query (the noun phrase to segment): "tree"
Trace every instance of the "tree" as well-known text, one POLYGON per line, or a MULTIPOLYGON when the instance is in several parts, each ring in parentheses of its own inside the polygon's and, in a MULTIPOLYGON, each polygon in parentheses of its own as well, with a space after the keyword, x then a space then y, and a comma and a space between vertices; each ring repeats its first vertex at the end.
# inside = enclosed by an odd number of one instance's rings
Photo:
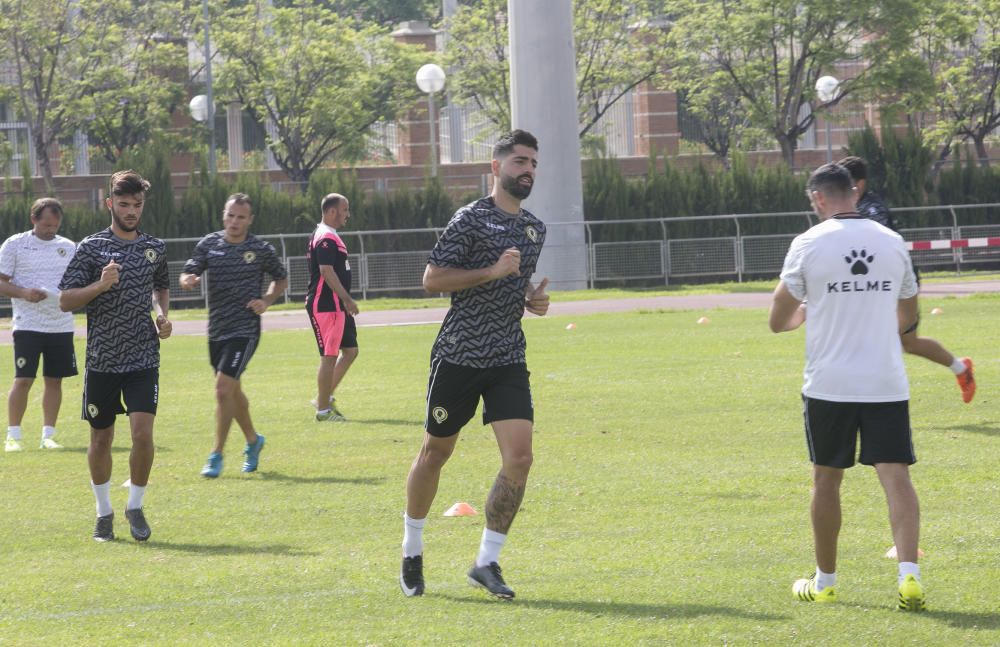
POLYGON ((72 103, 73 111, 80 128, 88 134, 89 142, 99 150, 104 158, 114 164, 130 151, 154 139, 161 141, 166 140, 171 115, 182 102, 189 82, 187 40, 183 35, 193 33, 195 12, 186 11, 182 3, 172 0, 136 4, 130 0, 82 0, 80 5, 100 7, 101 11, 113 10, 120 15, 131 15, 128 23, 116 22, 108 26, 104 39, 104 54, 84 78, 80 79, 80 94, 72 103))
POLYGON ((391 120, 414 103, 419 93, 413 80, 419 64, 414 48, 394 43, 382 29, 371 27, 356 30, 348 19, 339 17, 326 8, 313 5, 266 9, 261 1, 227 11, 216 43, 224 61, 219 78, 220 93, 240 101, 262 122, 270 120, 277 130, 277 139, 267 138, 267 144, 279 166, 295 181, 306 182, 314 170, 334 159, 351 161, 362 157, 370 126, 380 121, 391 120))
MULTIPOLYGON (((647 2, 623 2, 619 0, 577 0, 574 4, 574 38, 577 66, 577 97, 581 138, 585 136, 611 107, 631 90, 657 73, 664 58, 660 29, 652 22, 653 16, 647 2)), ((511 121, 510 114, 508 32, 506 17, 507 0, 483 0, 462 7, 443 26, 449 33, 444 62, 449 68, 449 84, 454 98, 473 103, 500 130, 509 130, 511 121)))
POLYGON ((1000 89, 1000 0, 971 0, 958 6, 949 2, 938 2, 936 10, 926 13, 926 21, 920 27, 918 41, 933 82, 930 107, 934 109, 936 120, 927 130, 928 138, 939 146, 939 160, 948 157, 955 142, 973 142, 980 164, 990 166, 985 140, 1000 124, 1000 105, 997 100, 1000 89))
POLYGON ((744 139, 752 139, 753 131, 743 105, 743 100, 733 89, 726 76, 720 71, 705 77, 704 82, 693 88, 686 88, 678 92, 678 118, 681 136, 685 139, 703 144, 728 168, 730 161, 730 155, 734 147, 738 148, 744 139))
POLYGON ((51 147, 73 127, 73 101, 81 95, 80 79, 84 78, 99 64, 105 28, 109 26, 109 14, 99 12, 82 21, 76 19, 82 10, 74 0, 10 0, 2 3, 0 14, 0 37, 3 58, 9 61, 13 71, 14 101, 19 117, 29 123, 32 141, 42 174, 49 189, 53 186, 54 171, 50 153, 51 147))
POLYGON ((721 73, 733 92, 742 99, 751 123, 769 132, 779 145, 786 163, 793 167, 799 137, 810 129, 817 113, 829 109, 851 95, 873 93, 891 73, 894 52, 907 48, 919 13, 919 0, 733 0, 664 0, 665 7, 674 20, 669 37, 670 69, 675 86, 694 95, 705 91, 704 79, 721 73), (837 97, 825 103, 816 98, 815 83, 820 76, 834 71, 836 64, 844 74, 837 97))
MULTIPOLYGON (((393 27, 402 21, 411 20, 423 20, 430 21, 438 16, 441 5, 440 0, 319 0, 319 3, 340 15, 354 17, 358 24, 367 23, 372 23, 388 27, 393 27)), ((274 4, 277 6, 291 6, 298 0, 283 0, 274 4)))

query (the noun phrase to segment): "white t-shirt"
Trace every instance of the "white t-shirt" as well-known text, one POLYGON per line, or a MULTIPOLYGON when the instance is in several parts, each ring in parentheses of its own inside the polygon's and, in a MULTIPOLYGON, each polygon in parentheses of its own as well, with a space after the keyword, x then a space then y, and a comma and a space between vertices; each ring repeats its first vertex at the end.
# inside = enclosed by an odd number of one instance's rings
POLYGON ((9 237, 0 248, 0 274, 10 277, 10 282, 17 287, 43 289, 49 294, 46 298, 36 303, 17 298, 12 299, 13 311, 13 331, 21 330, 50 333, 74 332, 73 314, 61 311, 58 304, 59 296, 58 286, 65 270, 75 252, 75 244, 69 239, 56 235, 52 240, 44 241, 35 236, 31 230, 9 237))
POLYGON ((903 361, 897 314, 898 300, 915 296, 918 290, 909 255, 899 234, 866 218, 827 219, 795 238, 785 259, 781 279, 795 298, 807 302, 806 335, 806 361, 803 394, 811 398, 839 402, 889 402, 909 400, 908 382, 903 361))

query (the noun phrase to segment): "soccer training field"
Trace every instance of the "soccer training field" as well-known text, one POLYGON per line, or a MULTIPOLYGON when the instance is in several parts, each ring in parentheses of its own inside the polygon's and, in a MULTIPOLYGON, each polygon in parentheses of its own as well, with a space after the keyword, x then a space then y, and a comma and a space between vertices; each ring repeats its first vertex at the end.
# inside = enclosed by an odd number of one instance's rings
MULTIPOLYGON (((814 570, 809 515, 810 474, 799 407, 804 333, 772 335, 764 311, 656 312, 525 319, 536 412, 535 461, 525 500, 501 557, 505 577, 518 596, 513 602, 499 602, 468 586, 464 574, 476 553, 484 518, 442 518, 451 504, 465 500, 481 511, 500 460, 490 429, 475 422, 466 428, 443 478, 425 533, 426 596, 404 599, 398 585, 405 475, 421 441, 428 354, 437 326, 361 329, 361 354, 337 395, 348 424, 317 424, 311 418, 317 355, 310 331, 267 332, 243 380, 257 428, 268 438, 258 474, 240 474, 242 436, 234 425, 221 479, 206 482, 198 473, 212 445, 214 395, 205 339, 179 336, 163 342, 155 464, 144 504, 154 535, 144 546, 131 540, 124 514, 129 440, 126 420, 119 418, 112 479, 118 541, 103 545, 91 541, 95 512, 86 464, 87 428, 78 418, 81 379, 67 380, 57 451, 38 451, 41 383, 35 385, 24 425, 26 452, 0 455, 4 505, 0 536, 0 645, 144 644, 231 645, 727 645, 772 644, 891 645, 1000 645, 1000 417, 997 405, 1000 294, 923 301, 922 333, 975 360, 979 390, 974 403, 964 405, 949 369, 908 356, 917 463, 911 472, 922 504, 923 579, 931 612, 917 616, 896 611, 895 563, 883 556, 892 543, 884 499, 872 469, 857 466, 845 476, 837 604, 818 606, 792 600, 791 583, 814 570)), ((11 346, 0 346, 3 390, 12 376, 11 346)))

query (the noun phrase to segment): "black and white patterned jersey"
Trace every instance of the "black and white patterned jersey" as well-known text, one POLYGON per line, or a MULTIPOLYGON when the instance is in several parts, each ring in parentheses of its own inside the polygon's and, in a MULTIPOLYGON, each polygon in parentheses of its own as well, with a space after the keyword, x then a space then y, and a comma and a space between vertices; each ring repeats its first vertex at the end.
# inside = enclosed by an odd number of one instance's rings
POLYGON ((86 366, 88 370, 116 373, 132 372, 159 366, 159 338, 151 315, 153 290, 169 290, 169 279, 164 241, 140 232, 135 240, 125 240, 114 235, 109 227, 86 238, 79 243, 76 253, 65 272, 59 286, 60 290, 83 288, 100 279, 102 270, 112 259, 120 265, 118 284, 100 294, 87 304, 87 333, 86 366))
POLYGON ((527 286, 534 271, 545 240, 546 230, 544 223, 523 208, 516 217, 498 209, 490 196, 458 209, 430 254, 429 263, 436 266, 466 269, 480 269, 494 264, 506 249, 516 247, 521 251, 520 273, 451 293, 451 306, 445 318, 432 350, 432 356, 454 364, 478 368, 484 368, 525 362, 525 338, 521 327, 527 286))
POLYGON ((209 308, 209 340, 216 341, 237 337, 256 338, 260 336, 260 317, 246 306, 250 300, 261 298, 263 291, 263 282, 265 272, 274 280, 286 279, 287 273, 273 245, 250 234, 243 242, 233 244, 226 241, 223 230, 206 235, 199 241, 182 272, 200 276, 207 271, 208 304, 209 308))
POLYGON ((858 200, 856 208, 860 215, 898 232, 898 224, 892 216, 890 211, 884 200, 877 194, 868 189, 858 200))

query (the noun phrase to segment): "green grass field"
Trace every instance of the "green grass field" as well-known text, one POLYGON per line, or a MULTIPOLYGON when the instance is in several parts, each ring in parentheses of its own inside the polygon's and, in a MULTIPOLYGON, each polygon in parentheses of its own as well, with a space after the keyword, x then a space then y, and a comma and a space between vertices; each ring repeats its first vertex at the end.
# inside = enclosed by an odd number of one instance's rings
MULTIPOLYGON (((405 476, 420 443, 427 361, 436 326, 361 329, 361 356, 337 396, 350 423, 319 425, 310 419, 316 356, 310 333, 268 332, 244 379, 258 428, 268 439, 258 474, 240 474, 242 439, 234 429, 222 478, 207 482, 197 474, 212 444, 213 391, 204 338, 177 337, 164 342, 156 460, 145 504, 154 535, 147 545, 132 542, 124 517, 129 439, 120 418, 113 476, 117 542, 93 543, 94 504, 86 466, 87 429, 77 418, 81 380, 68 380, 59 437, 66 449, 52 453, 33 449, 40 427, 40 385, 36 385, 25 426, 28 452, 0 455, 4 505, 0 539, 0 645, 144 644, 405 645, 439 644, 592 645, 1000 645, 998 423, 997 295, 924 301, 922 332, 977 360, 979 392, 973 404, 964 406, 948 369, 909 357, 916 450, 921 461, 912 469, 923 510, 923 573, 931 612, 916 616, 895 611, 895 564, 883 556, 892 543, 885 504, 872 469, 856 467, 845 478, 838 604, 819 607, 791 600, 791 582, 814 569, 808 513, 810 478, 798 397, 803 361, 803 333, 771 335, 764 310, 709 311, 710 325, 694 323, 703 312, 648 312, 525 320, 537 417, 534 467, 524 504, 502 555, 505 576, 519 597, 506 604, 467 586, 464 574, 478 546, 484 518, 443 518, 440 513, 459 500, 481 509, 500 459, 488 427, 468 426, 446 471, 425 534, 426 597, 406 600, 397 588, 405 476)), ((0 346, 3 382, 11 377, 11 347, 0 346)))

